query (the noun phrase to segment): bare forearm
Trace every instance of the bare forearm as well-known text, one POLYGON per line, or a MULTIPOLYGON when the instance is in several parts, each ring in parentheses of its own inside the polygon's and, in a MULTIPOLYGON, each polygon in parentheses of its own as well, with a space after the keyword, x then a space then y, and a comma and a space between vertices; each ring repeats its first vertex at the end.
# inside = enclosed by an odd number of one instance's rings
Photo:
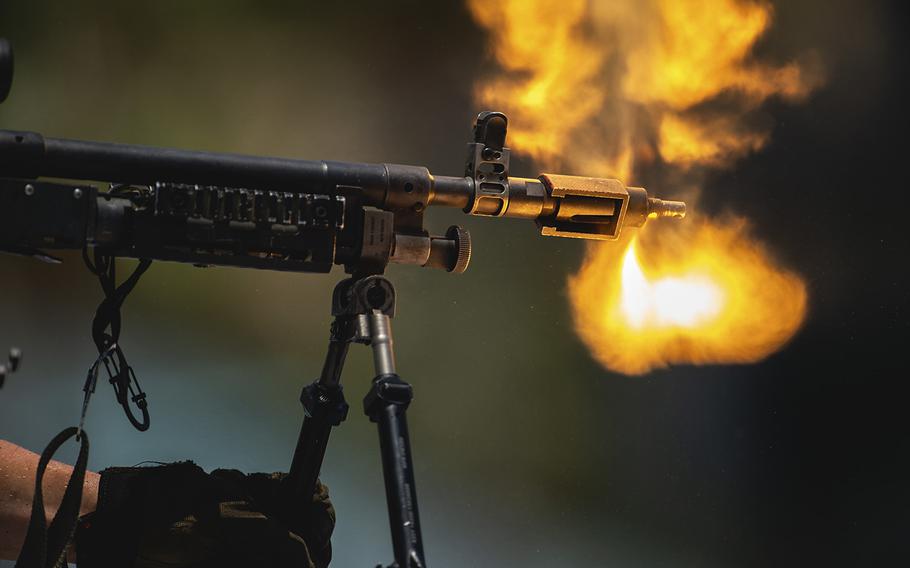
MULTIPOLYGON (((34 495, 35 475, 39 459, 37 454, 0 439, 0 559, 16 559, 26 534, 34 495)), ((43 495, 46 514, 49 522, 59 506, 72 471, 72 466, 55 461, 51 461, 46 470, 43 485, 43 495)), ((92 472, 86 472, 81 507, 81 515, 95 510, 96 505, 99 479, 99 474, 92 472)))

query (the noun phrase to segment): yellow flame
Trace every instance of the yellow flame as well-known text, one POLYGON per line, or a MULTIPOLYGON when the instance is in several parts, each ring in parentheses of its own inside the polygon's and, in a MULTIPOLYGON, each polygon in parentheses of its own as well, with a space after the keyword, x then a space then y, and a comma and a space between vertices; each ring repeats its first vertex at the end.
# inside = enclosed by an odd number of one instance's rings
MULTIPOLYGON (((759 106, 770 97, 797 102, 815 88, 818 73, 794 62, 766 63, 753 56, 754 46, 772 24, 772 8, 766 0, 467 0, 475 20, 489 31, 491 50, 503 71, 478 83, 475 95, 484 106, 510 114, 510 147, 528 153, 545 167, 579 174, 630 179, 660 161, 672 167, 674 181, 696 189, 705 167, 724 167, 763 146, 769 138, 768 128, 761 125, 759 106)), ((608 368, 635 375, 676 363, 724 363, 757 361, 778 349, 795 333, 804 318, 807 299, 805 284, 796 275, 778 267, 740 221, 687 220, 679 224, 657 221, 636 237, 627 229, 622 243, 592 243, 579 273, 569 279, 569 289, 577 330, 596 358, 608 368)), ((657 188, 662 197, 677 197, 666 188, 657 188)), ((693 209, 692 193, 683 196, 693 209)))
POLYGON ((762 246, 750 237, 743 221, 723 222, 691 219, 689 226, 678 230, 653 232, 646 231, 621 243, 598 243, 590 247, 583 267, 570 281, 569 289, 577 330, 596 358, 608 368, 628 374, 638 374, 677 363, 745 363, 758 361, 781 347, 801 325, 805 315, 807 300, 806 286, 798 276, 777 267, 762 246))
MULTIPOLYGON (((750 53, 756 41, 767 30, 771 20, 771 6, 765 2, 752 2, 737 0, 660 0, 654 3, 654 21, 648 23, 644 35, 635 39, 627 50, 627 71, 622 84, 625 96, 635 101, 660 103, 677 110, 683 110, 711 98, 724 91, 737 91, 755 103, 773 95, 795 98, 805 95, 809 85, 803 78, 799 66, 792 64, 777 67, 750 61, 750 53)), ((617 27, 625 25, 624 19, 615 17, 612 1, 593 4, 600 9, 601 17, 617 27)))
POLYGON ((818 73, 792 62, 776 65, 756 61, 750 56, 755 44, 767 30, 772 18, 772 7, 765 1, 721 0, 499 0, 467 0, 475 20, 490 31, 491 51, 505 72, 480 82, 475 94, 481 103, 511 115, 510 145, 529 154, 549 167, 568 167, 582 174, 628 178, 639 160, 649 163, 659 154, 666 162, 683 165, 703 164, 717 165, 719 160, 741 156, 762 147, 768 133, 744 129, 739 119, 773 96, 798 101, 816 85, 818 73), (714 111, 707 119, 700 107, 722 95, 733 97, 727 108, 714 111))
POLYGON ((508 112, 513 120, 509 135, 510 144, 543 160, 555 160, 567 147, 572 130, 601 110, 605 93, 598 80, 605 53, 596 43, 576 32, 588 14, 586 3, 578 1, 564 2, 551 0, 488 2, 469 0, 469 6, 476 20, 492 31, 492 52, 508 74, 478 87, 478 99, 494 108, 508 112))
POLYGON ((724 292, 707 276, 693 271, 680 276, 664 276, 652 281, 646 277, 640 264, 633 241, 629 246, 622 260, 619 310, 628 325, 638 330, 648 327, 664 328, 669 327, 692 327, 713 319, 717 316, 724 302, 724 292))
POLYGON ((719 166, 729 163, 733 159, 762 147, 768 139, 768 132, 747 130, 737 131, 728 119, 717 119, 713 121, 695 121, 671 114, 662 119, 659 126, 659 142, 662 156, 665 161, 685 166, 696 163, 719 166))

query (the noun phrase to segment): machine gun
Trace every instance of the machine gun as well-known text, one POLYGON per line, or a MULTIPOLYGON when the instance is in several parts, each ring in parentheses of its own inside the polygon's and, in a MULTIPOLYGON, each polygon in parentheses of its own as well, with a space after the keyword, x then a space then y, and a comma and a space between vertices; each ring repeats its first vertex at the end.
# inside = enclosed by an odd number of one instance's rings
MULTIPOLYGON (((147 403, 118 345, 120 303, 152 260, 304 272, 329 272, 336 263, 352 275, 337 286, 333 296, 331 337, 322 373, 301 395, 305 417, 286 484, 289 494, 311 495, 323 460, 330 430, 345 419, 348 409, 339 380, 350 343, 370 344, 377 374, 364 401, 364 412, 378 424, 396 567, 426 567, 421 536, 411 454, 405 412, 412 398, 411 387, 396 374, 390 323, 395 307, 395 289, 382 274, 390 262, 463 272, 470 262, 471 242, 468 231, 453 225, 442 235, 432 237, 424 227, 424 216, 430 207, 454 207, 476 216, 521 218, 535 221, 542 235, 606 240, 617 239, 624 227, 639 227, 651 218, 685 216, 685 203, 652 198, 641 188, 625 186, 620 180, 545 174, 535 179, 511 177, 506 115, 498 112, 481 112, 476 119, 462 176, 436 176, 423 167, 298 160, 203 152, 52 138, 32 132, 0 131, 0 250, 55 261, 47 249, 83 249, 88 265, 101 276, 108 297, 96 316, 92 331, 120 400, 134 426, 148 428, 147 403), (112 271, 115 257, 141 258, 139 270, 118 288, 112 271), (130 401, 143 412, 141 421, 132 415, 130 401), (95 263, 88 262, 88 250, 94 250, 95 263)), ((0 41, 0 101, 8 91, 13 71, 10 46, 0 41)))
POLYGON ((522 218, 536 221, 543 235, 615 240, 625 226, 641 226, 649 217, 684 217, 684 203, 651 198, 643 188, 626 187, 620 180, 545 174, 534 180, 509 176, 509 150, 505 145, 507 119, 503 113, 483 112, 476 119, 464 177, 434 176, 424 167, 299 160, 212 153, 52 138, 32 132, 0 130, 0 249, 46 258, 41 249, 98 247, 112 256, 305 272, 328 272, 334 264, 344 265, 349 274, 381 274, 389 262, 435 267, 461 273, 468 266, 471 249, 469 233, 455 226, 443 236, 430 236, 424 228, 424 214, 432 206, 456 207, 471 215, 522 218), (79 184, 32 181, 44 177, 81 180, 79 184), (105 191, 90 182, 99 180, 111 183, 105 191))

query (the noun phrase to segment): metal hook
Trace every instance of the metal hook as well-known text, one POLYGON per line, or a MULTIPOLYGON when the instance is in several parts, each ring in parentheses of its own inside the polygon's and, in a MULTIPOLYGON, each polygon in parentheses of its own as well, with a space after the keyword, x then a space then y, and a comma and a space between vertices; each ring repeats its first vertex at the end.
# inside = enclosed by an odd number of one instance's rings
POLYGON ((79 441, 81 436, 91 396, 95 391, 100 365, 103 361, 107 366, 107 360, 115 351, 119 349, 117 343, 112 343, 102 352, 99 355, 89 368, 87 374, 86 380, 83 388, 84 396, 79 424, 76 435, 76 440, 79 441))

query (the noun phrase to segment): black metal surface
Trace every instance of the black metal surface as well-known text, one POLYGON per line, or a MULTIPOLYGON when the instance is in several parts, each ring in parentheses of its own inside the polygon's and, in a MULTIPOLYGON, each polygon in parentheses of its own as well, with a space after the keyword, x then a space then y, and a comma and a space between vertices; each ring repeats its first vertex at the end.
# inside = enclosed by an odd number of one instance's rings
POLYGON ((373 310, 378 310, 382 313, 391 317, 395 315, 395 290, 390 281, 382 276, 371 276, 362 278, 352 278, 344 280, 335 287, 333 294, 332 314, 337 318, 351 318, 361 315, 368 314, 373 310))
POLYGON ((475 143, 480 143, 492 150, 503 150, 506 138, 508 121, 506 115, 500 112, 487 111, 483 111, 476 117, 473 131, 475 143))
POLYGON ((475 191, 474 200, 463 210, 474 215, 497 216, 505 216, 509 208, 510 192, 509 172, 510 150, 504 146, 507 132, 507 118, 503 113, 486 111, 477 116, 474 127, 474 142, 468 145, 468 156, 466 162, 465 176, 475 180, 475 191))
POLYGON ((14 60, 12 46, 10 42, 4 38, 0 38, 0 102, 4 102, 10 91, 12 83, 14 71, 14 60))
POLYGON ((155 258, 167 254, 167 260, 181 260, 198 264, 220 264, 254 266, 283 270, 295 270, 311 272, 328 272, 333 264, 343 262, 337 255, 339 241, 346 243, 348 253, 354 253, 360 237, 357 225, 358 212, 345 195, 281 192, 180 184, 157 183, 154 187, 153 201, 133 214, 132 248, 128 254, 155 258), (346 227, 349 212, 353 226, 346 227))
MULTIPOLYGON (((285 491, 296 499, 313 493, 324 458, 331 429, 346 419, 348 408, 340 383, 341 375, 350 343, 354 338, 353 318, 346 316, 336 317, 332 324, 329 346, 321 374, 317 380, 304 388, 301 394, 301 402, 304 408, 305 415, 285 484, 285 491)), ((339 288, 349 286, 350 280, 344 280, 336 286, 336 293, 339 288)))
MULTIPOLYGON (((40 249, 81 249, 91 245, 111 256, 177 261, 199 265, 218 265, 307 272, 328 272, 335 263, 357 265, 363 238, 363 208, 359 206, 357 192, 329 195, 309 193, 284 193, 242 189, 160 183, 150 187, 117 187, 109 193, 100 193, 92 185, 70 185, 27 180, 0 179, 0 250, 35 256, 43 254, 40 249)), ((381 271, 387 260, 379 259, 377 268, 381 271)))
POLYGON ((325 454, 331 429, 345 420, 349 407, 343 396, 342 385, 324 386, 318 380, 303 388, 301 399, 305 412, 305 418, 303 422, 288 475, 285 481, 288 493, 293 496, 293 503, 313 494, 325 454))
POLYGON ((90 186, 79 186, 24 180, 0 179, 0 250, 8 250, 12 247, 23 249, 51 248, 56 249, 80 249, 85 245, 88 228, 94 221, 96 189, 90 186))
POLYGON ((412 399, 412 387, 392 373, 375 378, 370 391, 364 399, 364 411, 378 426, 385 486, 396 568, 418 568, 426 566, 419 517, 411 448, 406 417, 406 411, 412 399))
POLYGON ((391 164, 373 164, 307 160, 173 149, 136 145, 52 138, 33 132, 0 130, 0 171, 5 176, 31 179, 45 177, 150 185, 159 182, 167 182, 232 187, 245 187, 288 192, 311 191, 315 193, 333 194, 337 185, 362 188, 365 204, 396 211, 420 213, 428 206, 436 185, 440 185, 444 194, 459 194, 461 200, 470 195, 470 180, 440 176, 434 178, 426 168, 391 164))

